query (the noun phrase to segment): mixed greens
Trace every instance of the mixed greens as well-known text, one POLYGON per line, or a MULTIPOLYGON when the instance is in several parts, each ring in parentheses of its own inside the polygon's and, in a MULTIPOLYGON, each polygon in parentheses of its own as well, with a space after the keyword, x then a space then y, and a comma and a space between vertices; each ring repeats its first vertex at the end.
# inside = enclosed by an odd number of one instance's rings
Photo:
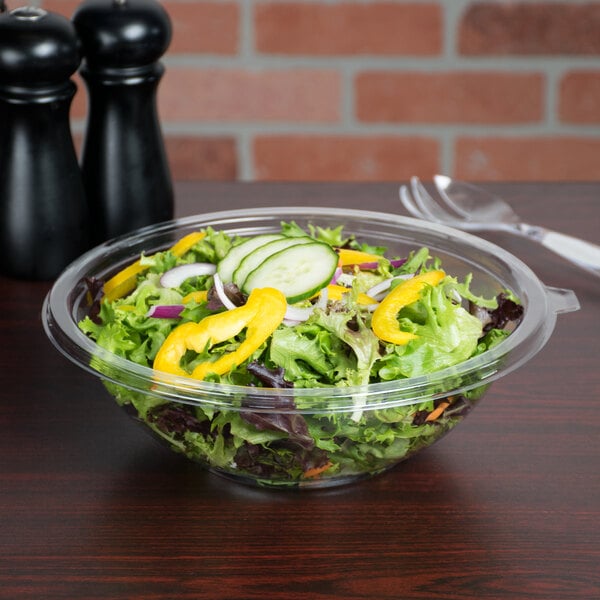
POLYGON ((243 394, 228 410, 182 404, 106 382, 107 386, 121 404, 131 406, 141 420, 175 449, 218 470, 272 485, 306 484, 379 472, 437 439, 456 424, 483 392, 482 388, 457 396, 380 410, 364 410, 358 405, 351 412, 298 412, 292 392, 294 388, 344 388, 426 375, 484 352, 509 335, 522 317, 522 306, 508 291, 494 298, 483 298, 471 292, 471 275, 461 281, 444 271, 440 260, 421 247, 402 257, 387 257, 385 248, 366 245, 339 228, 308 227, 306 231, 294 223, 283 223, 279 233, 242 239, 210 228, 187 235, 169 249, 141 258, 105 282, 88 281, 90 312, 78 325, 100 346, 123 358, 162 372, 239 386, 282 388, 277 409, 270 412, 245 409, 243 394))

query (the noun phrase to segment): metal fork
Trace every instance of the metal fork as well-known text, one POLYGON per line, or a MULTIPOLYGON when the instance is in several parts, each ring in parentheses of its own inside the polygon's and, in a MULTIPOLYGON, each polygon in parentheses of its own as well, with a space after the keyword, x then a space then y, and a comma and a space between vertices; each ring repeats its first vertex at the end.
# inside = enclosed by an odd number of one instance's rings
POLYGON ((433 198, 417 177, 411 177, 410 188, 404 185, 400 187, 400 198, 407 211, 415 217, 454 227, 458 229, 473 231, 478 230, 507 231, 535 241, 586 271, 600 277, 600 246, 571 236, 522 222, 506 202, 482 189, 472 185, 455 181, 443 175, 435 175, 434 180, 438 194, 433 198))

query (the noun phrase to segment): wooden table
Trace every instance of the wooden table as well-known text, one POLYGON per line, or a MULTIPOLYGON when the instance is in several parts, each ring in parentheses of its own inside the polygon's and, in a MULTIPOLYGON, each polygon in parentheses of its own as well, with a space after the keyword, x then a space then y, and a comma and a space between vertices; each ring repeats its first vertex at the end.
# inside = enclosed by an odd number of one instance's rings
MULTIPOLYGON (((531 243, 504 234, 487 237, 525 260, 546 284, 575 290, 583 308, 578 312, 560 316, 552 339, 530 363, 494 385, 483 403, 460 427, 441 442, 384 475, 355 485, 326 491, 276 492, 243 487, 209 474, 156 443, 123 414, 96 379, 67 362, 48 342, 41 327, 40 306, 50 284, 0 279, 0 598, 13 599, 301 599, 445 599, 591 600, 600 596, 600 282, 531 243)), ((251 206, 286 204, 338 206, 404 212, 397 198, 397 184, 182 184, 177 187, 178 214, 251 206)), ((600 184, 494 185, 527 220, 600 242, 600 184)))

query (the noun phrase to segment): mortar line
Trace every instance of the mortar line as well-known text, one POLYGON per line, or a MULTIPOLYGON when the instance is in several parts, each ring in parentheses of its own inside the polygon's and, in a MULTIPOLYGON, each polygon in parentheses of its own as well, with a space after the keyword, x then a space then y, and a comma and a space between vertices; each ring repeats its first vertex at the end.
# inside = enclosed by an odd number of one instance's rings
MULTIPOLYGON (((242 64, 252 64, 256 62, 254 29, 253 24, 254 2, 239 2, 240 10, 240 46, 239 51, 240 59, 242 64)), ((238 172, 237 179, 243 181, 251 181, 255 179, 254 159, 252 149, 252 139, 253 135, 250 130, 237 128, 233 134, 237 156, 238 172)))
MULTIPOLYGON (((600 125, 580 124, 561 124, 550 131, 544 122, 524 124, 503 124, 425 123, 353 123, 348 125, 343 123, 300 123, 257 121, 248 122, 228 121, 162 121, 163 133, 170 135, 202 134, 209 136, 226 135, 233 136, 238 133, 253 135, 266 132, 281 135, 297 135, 301 134, 314 135, 353 135, 366 137, 372 135, 382 136, 439 137, 443 135, 462 135, 478 137, 491 135, 495 137, 538 136, 569 136, 587 138, 600 136, 600 125)), ((73 130, 83 128, 84 122, 80 120, 73 123, 73 130)))

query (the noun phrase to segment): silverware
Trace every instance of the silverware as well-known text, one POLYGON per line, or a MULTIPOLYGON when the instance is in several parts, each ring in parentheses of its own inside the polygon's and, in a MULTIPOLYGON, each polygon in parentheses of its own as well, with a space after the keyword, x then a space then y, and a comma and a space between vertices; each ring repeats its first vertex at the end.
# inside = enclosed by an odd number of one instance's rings
POLYGON ((417 177, 411 177, 410 189, 404 185, 400 187, 400 199, 410 215, 463 230, 473 231, 478 230, 505 231, 516 234, 539 243, 550 250, 588 272, 600 277, 600 246, 568 235, 522 222, 520 218, 505 201, 481 188, 464 182, 456 181, 444 175, 434 175, 434 182, 437 192, 435 199, 417 177))

